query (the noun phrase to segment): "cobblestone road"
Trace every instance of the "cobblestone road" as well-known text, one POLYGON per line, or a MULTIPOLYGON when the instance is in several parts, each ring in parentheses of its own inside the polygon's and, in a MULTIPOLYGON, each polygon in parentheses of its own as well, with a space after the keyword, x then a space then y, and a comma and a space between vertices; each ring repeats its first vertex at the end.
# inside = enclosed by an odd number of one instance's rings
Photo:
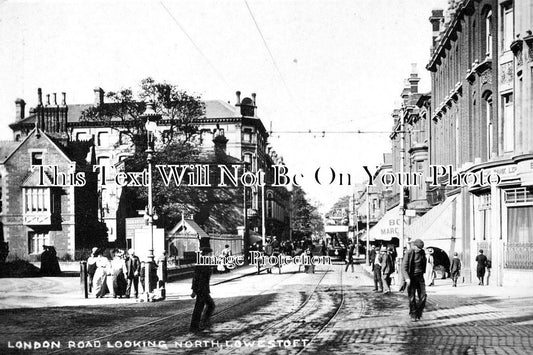
POLYGON ((530 354, 533 347, 533 295, 512 298, 471 296, 449 288, 430 289, 427 308, 421 321, 413 322, 408 318, 406 295, 397 293, 386 295, 372 292, 371 280, 359 265, 355 273, 343 273, 340 266, 334 265, 331 270, 320 269, 314 274, 297 273, 286 269, 282 275, 274 274, 250 276, 213 287, 213 295, 218 306, 211 328, 198 334, 187 333, 193 301, 171 296, 167 301, 153 304, 118 304, 101 306, 0 310, 0 353, 85 353, 98 354, 119 353, 150 354, 187 353, 250 353, 287 354, 310 353, 383 354, 530 354), (61 349, 16 350, 17 341, 36 342, 31 345, 46 345, 44 341, 60 342, 61 349))

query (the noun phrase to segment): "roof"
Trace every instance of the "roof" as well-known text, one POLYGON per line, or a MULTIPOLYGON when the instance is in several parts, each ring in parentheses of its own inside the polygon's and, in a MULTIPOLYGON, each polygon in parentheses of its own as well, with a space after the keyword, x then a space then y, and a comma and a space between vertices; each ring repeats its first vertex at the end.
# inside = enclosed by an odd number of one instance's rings
POLYGON ((10 141, 0 141, 0 163, 4 163, 5 161, 11 154, 22 142, 10 141))
MULTIPOLYGON (((369 234, 369 240, 373 241, 377 240, 390 241, 394 238, 401 239, 400 233, 402 216, 400 215, 399 206, 397 206, 392 209, 386 212, 384 216, 379 220, 377 224, 370 229, 369 234)), ((404 222, 404 226, 406 226, 405 221, 404 222)))
POLYGON ((184 230, 187 234, 197 234, 199 238, 209 238, 209 236, 194 220, 190 219, 182 219, 169 233, 170 237, 171 236, 177 233, 180 234, 179 232, 180 230, 184 230))
POLYGON ((219 118, 242 117, 239 110, 235 107, 230 104, 225 102, 221 100, 204 100, 206 110, 205 117, 210 118, 219 118))
MULTIPOLYGON (((67 114, 67 122, 80 122, 81 117, 83 111, 89 108, 95 106, 92 104, 67 104, 68 109, 67 114)), ((10 126, 18 124, 24 124, 35 123, 36 119, 35 114, 32 114, 21 120, 11 123, 10 126)))

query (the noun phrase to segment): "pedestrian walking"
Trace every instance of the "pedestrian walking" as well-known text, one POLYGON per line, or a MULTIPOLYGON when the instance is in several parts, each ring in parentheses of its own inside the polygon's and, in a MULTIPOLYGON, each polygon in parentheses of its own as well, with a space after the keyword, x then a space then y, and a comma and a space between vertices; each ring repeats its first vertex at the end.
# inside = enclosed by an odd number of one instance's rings
POLYGON ((486 283, 487 287, 489 285, 489 281, 491 273, 491 270, 492 264, 490 259, 487 259, 486 265, 487 275, 486 279, 486 283))
POLYGON ((382 264, 383 266, 382 270, 383 278, 385 282, 386 290, 384 293, 387 294, 391 293, 391 274, 394 273, 395 269, 394 260, 394 249, 393 247, 389 247, 386 252, 383 256, 383 260, 382 264))
POLYGON ((134 297, 138 299, 139 289, 139 280, 141 265, 139 258, 135 254, 135 249, 128 249, 128 255, 125 261, 126 269, 126 277, 127 281, 126 294, 126 298, 130 298, 132 285, 134 289, 134 297))
POLYGON ((373 268, 372 268, 374 276, 374 292, 383 292, 382 268, 383 257, 386 252, 386 248, 384 246, 380 251, 380 252, 375 254, 375 258, 373 262, 373 268))
POLYGON ((477 263, 477 276, 479 281, 479 285, 484 285, 484 281, 485 269, 487 265, 487 257, 483 254, 483 250, 479 250, 479 254, 477 255, 475 260, 477 263))
POLYGON ((351 266, 352 273, 354 273, 354 258, 355 246, 353 242, 351 242, 349 246, 347 255, 346 260, 346 265, 345 272, 349 271, 348 270, 348 267, 351 266))
POLYGON ((371 246, 369 253, 369 266, 371 266, 373 270, 373 264, 375 260, 377 252, 376 253, 376 248, 375 246, 371 246))
MULTIPOLYGON (((202 319, 205 327, 209 327, 210 323, 210 318, 215 308, 215 304, 210 295, 210 285, 209 287, 211 272, 211 267, 207 265, 196 265, 194 269, 194 274, 192 284, 192 292, 191 297, 194 298, 196 297, 196 301, 191 320, 190 331, 195 332, 200 331, 200 323, 202 319)), ((212 252, 211 248, 205 247, 201 251, 201 255, 206 256, 212 252)))
POLYGON ((94 276, 93 283, 94 291, 96 298, 101 298, 108 293, 108 289, 106 279, 107 281, 107 272, 109 265, 109 261, 102 253, 98 253, 96 264, 96 270, 94 276))
POLYGON ((98 252, 98 248, 93 246, 91 254, 88 259, 87 262, 88 287, 89 294, 90 293, 92 292, 94 275, 96 271, 97 268, 96 264, 98 252))
POLYGON ((436 275, 435 268, 434 249, 432 248, 427 248, 426 253, 427 262, 426 273, 428 282, 428 286, 434 286, 434 282, 436 275))
POLYGON ((407 286, 409 303, 409 313, 412 319, 416 321, 421 318, 425 305, 427 297, 425 288, 424 275, 427 264, 426 256, 423 250, 424 244, 422 240, 416 239, 412 244, 412 248, 405 253, 402 268, 407 286), (418 301, 415 299, 418 293, 418 301))
POLYGON ((127 269, 125 263, 124 257, 124 253, 119 249, 115 249, 113 258, 109 264, 108 279, 108 287, 112 294, 114 298, 121 297, 126 295, 127 284, 125 276, 127 269))
POLYGON ((451 263, 450 271, 453 283, 452 287, 457 287, 457 282, 458 278, 460 275, 461 266, 461 262, 458 256, 458 252, 455 252, 451 263))

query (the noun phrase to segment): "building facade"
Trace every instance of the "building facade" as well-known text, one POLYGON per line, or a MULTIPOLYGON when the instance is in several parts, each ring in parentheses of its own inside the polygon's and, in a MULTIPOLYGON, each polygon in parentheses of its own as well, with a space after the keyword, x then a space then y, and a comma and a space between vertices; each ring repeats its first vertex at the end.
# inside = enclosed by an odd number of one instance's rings
MULTIPOLYGON (((132 213, 124 208, 121 198, 123 189, 114 182, 114 170, 121 165, 122 161, 133 154, 131 138, 125 131, 124 123, 120 120, 111 120, 106 122, 82 120, 83 112, 91 108, 110 104, 105 102, 105 92, 100 88, 94 88, 94 102, 90 104, 67 104, 65 92, 60 106, 57 103, 56 94, 46 95, 46 102, 42 104, 44 110, 57 110, 57 114, 50 114, 50 125, 56 125, 55 115, 63 118, 65 140, 80 142, 94 141, 94 145, 89 155, 93 155, 97 165, 105 167, 106 184, 98 184, 98 213, 100 220, 107 225, 109 242, 117 241, 119 246, 125 243, 125 228, 124 219, 132 213)), ((214 136, 221 133, 226 138, 225 153, 245 163, 248 170, 255 171, 261 170, 268 171, 273 164, 283 164, 283 160, 268 144, 268 134, 262 122, 257 116, 256 94, 241 99, 241 92, 236 92, 237 99, 235 106, 220 100, 204 100, 205 114, 193 123, 198 126, 200 149, 207 152, 215 150, 214 136)), ((269 188, 265 190, 250 187, 247 191, 246 205, 249 218, 249 227, 261 233, 262 214, 261 210, 264 202, 267 235, 289 236, 289 204, 288 191, 284 188, 269 188)), ((37 108, 31 108, 27 117, 25 113, 25 100, 16 99, 16 121, 10 125, 16 142, 23 140, 36 125, 37 108)), ((164 117, 158 123, 156 142, 163 142, 167 122, 164 117)))

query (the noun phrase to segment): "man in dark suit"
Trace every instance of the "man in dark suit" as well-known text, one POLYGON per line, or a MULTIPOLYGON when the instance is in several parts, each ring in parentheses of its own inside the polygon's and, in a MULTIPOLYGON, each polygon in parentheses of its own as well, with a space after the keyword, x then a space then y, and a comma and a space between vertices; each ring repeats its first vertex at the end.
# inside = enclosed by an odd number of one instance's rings
POLYGON ((479 285, 484 285, 484 281, 485 269, 487 265, 487 257, 483 254, 483 250, 479 250, 479 256, 478 254, 475 260, 477 263, 477 276, 479 281, 479 285))
MULTIPOLYGON (((209 287, 211 272, 211 266, 207 265, 196 265, 194 269, 194 274, 192 284, 192 292, 191 297, 194 298, 196 297, 196 301, 191 320, 190 331, 195 332, 199 331, 200 322, 202 317, 202 313, 205 306, 204 321, 205 326, 209 326, 209 320, 215 308, 215 304, 210 295, 210 285, 209 287)), ((203 247, 201 250, 201 256, 208 256, 212 251, 212 249, 208 247, 203 247)))
POLYGON ((135 298, 139 298, 138 297, 139 277, 141 268, 140 259, 135 255, 135 251, 132 249, 128 249, 128 256, 125 262, 127 271, 126 274, 127 283, 126 294, 126 298, 129 298, 131 293, 131 287, 133 283, 133 285, 135 294, 135 298))
POLYGON ((370 265, 373 269, 373 265, 376 257, 376 248, 375 246, 371 246, 369 253, 369 267, 370 265))
POLYGON ((421 318, 427 297, 425 289, 424 272, 425 274, 427 261, 424 250, 423 251, 424 243, 420 239, 416 239, 412 244, 411 249, 406 252, 403 262, 402 267, 406 284, 407 286, 410 312, 409 313, 412 319, 416 321, 421 318), (418 292, 418 303, 416 300, 416 295, 418 292))

